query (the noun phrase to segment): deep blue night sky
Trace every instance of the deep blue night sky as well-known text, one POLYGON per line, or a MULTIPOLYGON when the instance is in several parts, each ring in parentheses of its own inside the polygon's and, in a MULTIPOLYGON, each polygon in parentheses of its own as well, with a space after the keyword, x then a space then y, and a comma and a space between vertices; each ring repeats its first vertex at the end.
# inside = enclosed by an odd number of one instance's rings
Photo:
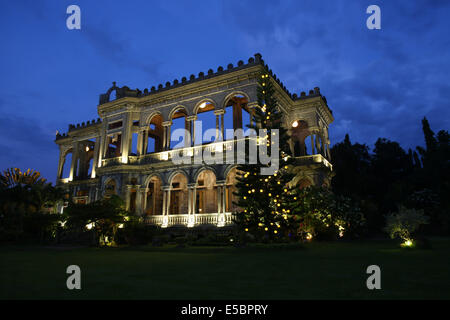
POLYGON ((450 109, 450 36, 450 1, 427 0, 403 1, 273 1, 158 1, 61 1, 2 1, 0 15, 1 56, 0 65, 0 170, 13 167, 37 169, 51 181, 55 181, 59 149, 54 142, 55 131, 66 132, 70 123, 77 123, 97 118, 98 97, 116 81, 118 85, 143 89, 204 71, 247 59, 258 51, 293 94, 308 90, 319 86, 334 114, 335 121, 330 127, 331 143, 340 142, 348 132, 351 140, 372 145, 379 136, 400 142, 404 149, 424 144, 420 121, 425 115, 429 120, 433 130, 449 129, 450 109), (367 30, 366 25, 366 7, 375 3, 381 7, 381 30, 367 30), (66 25, 66 7, 76 3, 81 9, 81 30, 67 30, 66 25))

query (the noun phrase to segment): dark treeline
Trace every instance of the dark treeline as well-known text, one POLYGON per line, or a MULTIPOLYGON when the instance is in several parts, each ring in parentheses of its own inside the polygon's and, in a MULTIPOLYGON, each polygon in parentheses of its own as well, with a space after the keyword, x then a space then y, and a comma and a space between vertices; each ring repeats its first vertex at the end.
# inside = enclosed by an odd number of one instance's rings
POLYGON ((331 151, 333 165, 336 174, 332 181, 332 188, 334 193, 349 197, 359 204, 366 218, 369 234, 374 235, 382 232, 386 214, 397 211, 400 205, 410 208, 423 209, 425 214, 430 217, 430 223, 425 231, 430 234, 450 234, 450 228, 450 162, 449 132, 441 129, 436 135, 431 129, 428 121, 424 117, 422 124, 425 142, 425 148, 419 146, 414 150, 405 151, 399 143, 382 138, 377 140, 372 151, 366 144, 352 143, 348 134, 343 141, 334 145, 331 151))

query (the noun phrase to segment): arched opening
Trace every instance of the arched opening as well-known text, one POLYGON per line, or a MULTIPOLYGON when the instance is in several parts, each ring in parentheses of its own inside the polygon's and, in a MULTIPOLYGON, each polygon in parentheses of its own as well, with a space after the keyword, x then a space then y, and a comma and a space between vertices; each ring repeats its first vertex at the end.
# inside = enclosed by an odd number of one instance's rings
POLYGON ((217 213, 217 196, 216 177, 214 172, 210 170, 204 170, 198 175, 197 180, 195 204, 195 213, 217 213))
POLYGON ((114 179, 110 179, 105 183, 104 190, 104 197, 107 198, 111 197, 113 195, 117 195, 117 184, 115 180, 114 179))
POLYGON ((105 158, 111 158, 120 157, 121 155, 121 143, 122 137, 121 133, 116 133, 107 137, 107 146, 105 154, 105 158))
POLYGON ((94 163, 93 164, 94 153, 94 149, 95 141, 89 140, 85 140, 79 150, 79 152, 76 166, 77 172, 75 177, 79 179, 86 179, 90 178, 90 177, 94 163))
POLYGON ((247 125, 250 125, 251 121, 251 111, 248 107, 248 100, 245 96, 240 94, 236 94, 227 100, 225 107, 224 123, 225 135, 225 139, 228 140, 234 138, 226 134, 226 129, 231 129, 235 130, 239 129, 243 129, 245 134, 248 129, 247 125))
POLYGON ((69 178, 70 174, 71 165, 72 161, 72 149, 71 149, 65 154, 64 159, 64 161, 62 167, 61 174, 59 178, 62 179, 69 178))
POLYGON ((93 160, 93 156, 88 159, 88 164, 87 177, 90 177, 92 173, 94 158, 93 160))
MULTIPOLYGON (((186 130, 187 128, 187 113, 186 109, 183 108, 185 107, 180 107, 173 113, 171 118, 172 122, 170 129, 170 133, 173 133, 175 130, 180 129, 186 130)), ((179 143, 180 144, 183 138, 181 136, 178 140, 176 140, 172 141, 171 135, 169 138, 168 136, 170 150, 171 149, 175 147, 175 146, 180 147, 179 143)), ((181 146, 181 147, 185 147, 185 143, 181 146)), ((187 138, 185 137, 184 137, 185 140, 187 138)))
POLYGON ((117 89, 113 89, 115 90, 112 90, 109 97, 109 101, 113 101, 117 99, 117 89))
POLYGON ((195 139, 199 141, 201 136, 202 144, 205 144, 213 142, 217 139, 216 134, 216 116, 214 113, 215 108, 214 104, 209 101, 202 101, 196 109, 197 118, 196 122, 201 124, 201 132, 200 130, 200 126, 196 125, 195 128, 195 137, 199 137, 195 139))
POLYGON ((233 203, 238 201, 238 199, 236 195, 234 195, 234 192, 237 192, 236 184, 237 180, 236 178, 237 172, 237 168, 235 167, 228 172, 226 179, 226 212, 235 212, 240 208, 233 203))
POLYGON ((163 119, 160 114, 157 114, 151 118, 147 132, 148 136, 147 142, 145 148, 145 153, 149 153, 160 152, 163 150, 163 130, 164 130, 162 125, 163 119))
POLYGON ((163 197, 162 188, 161 190, 162 183, 160 178, 156 176, 152 176, 147 185, 146 198, 144 204, 145 207, 143 212, 147 215, 162 215, 163 197))
POLYGON ((291 137, 293 145, 294 150, 294 156, 303 156, 311 154, 311 149, 306 142, 306 138, 311 135, 307 121, 301 120, 297 120, 292 123, 291 128, 291 137))
POLYGON ((186 214, 188 211, 188 207, 187 184, 187 179, 185 175, 181 173, 177 173, 171 180, 170 203, 169 209, 169 213, 174 215, 179 214, 186 214))

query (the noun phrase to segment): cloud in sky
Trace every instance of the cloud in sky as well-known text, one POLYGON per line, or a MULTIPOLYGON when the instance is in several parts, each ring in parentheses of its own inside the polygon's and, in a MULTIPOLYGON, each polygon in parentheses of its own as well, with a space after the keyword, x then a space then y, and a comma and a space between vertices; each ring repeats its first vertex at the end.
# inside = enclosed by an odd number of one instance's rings
POLYGON ((40 170, 52 181, 55 175, 58 150, 53 142, 55 130, 66 131, 68 124, 97 118, 96 109, 99 94, 106 91, 114 80, 120 85, 143 89, 203 71, 244 60, 258 51, 291 92, 297 93, 319 86, 333 111, 335 121, 330 127, 331 143, 339 142, 349 132, 352 140, 372 145, 379 136, 399 141, 405 148, 423 145, 420 120, 426 115, 435 131, 449 128, 450 74, 450 22, 447 18, 450 13, 450 2, 435 0, 401 1, 378 1, 382 18, 382 30, 366 29, 367 9, 371 1, 298 1, 294 0, 165 2, 133 1, 127 2, 78 0, 82 15, 82 30, 72 31, 65 28, 66 10, 71 1, 6 1, 0 13, 0 35, 3 41, 0 65, 0 113, 1 146, 0 168, 15 166, 40 170))

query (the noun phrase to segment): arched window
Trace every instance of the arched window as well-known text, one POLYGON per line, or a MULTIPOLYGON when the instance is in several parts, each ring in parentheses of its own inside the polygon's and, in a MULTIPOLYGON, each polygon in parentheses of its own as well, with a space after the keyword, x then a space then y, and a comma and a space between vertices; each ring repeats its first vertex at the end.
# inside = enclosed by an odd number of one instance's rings
POLYGON ((309 126, 307 122, 303 120, 297 120, 292 123, 291 128, 291 137, 294 149, 294 156, 303 156, 311 154, 311 147, 307 143, 306 139, 311 133, 309 129, 309 126))
POLYGON ((249 100, 244 96, 239 94, 236 94, 227 100, 225 107, 224 127, 225 131, 225 139, 230 140, 232 137, 226 134, 226 130, 229 129, 237 130, 238 129, 243 129, 245 134, 248 130, 247 124, 248 126, 251 122, 251 114, 250 110, 247 105, 249 100))
POLYGON ((198 175, 197 180, 195 204, 196 213, 217 213, 217 196, 216 177, 214 172, 210 170, 204 170, 198 175))
MULTIPOLYGON (((187 119, 186 121, 187 115, 187 110, 182 107, 175 110, 177 111, 172 114, 171 121, 172 119, 172 124, 170 130, 171 136, 175 130, 180 129, 186 129, 187 127, 187 119)), ((176 140, 172 141, 171 137, 169 137, 170 149, 174 148, 176 146, 180 147, 179 145, 181 142, 183 138, 180 137, 179 140, 176 140)), ((184 144, 181 146, 184 147, 184 144)))
POLYGON ((196 121, 197 123, 195 127, 195 133, 196 141, 200 141, 200 134, 201 136, 202 144, 210 143, 215 141, 217 139, 216 134, 216 116, 214 113, 215 108, 214 104, 208 101, 202 101, 196 109, 197 119, 196 121), (199 123, 201 123, 201 132, 200 128, 199 123))
POLYGON ((145 148, 145 153, 149 153, 160 152, 163 150, 163 130, 164 130, 162 125, 163 119, 160 114, 155 114, 151 119, 149 123, 148 132, 147 130, 148 137, 145 148))
POLYGON ((177 173, 171 180, 170 203, 169 210, 169 214, 186 214, 188 211, 188 207, 187 184, 187 179, 185 175, 181 173, 177 173))
POLYGON ((70 174, 71 165, 72 161, 72 149, 66 153, 64 157, 63 169, 62 167, 62 169, 60 178, 63 179, 69 178, 70 174))
POLYGON ((147 185, 146 199, 145 204, 144 213, 148 215, 162 215, 163 198, 163 194, 161 189, 162 183, 160 178, 154 175, 149 181, 147 185))

